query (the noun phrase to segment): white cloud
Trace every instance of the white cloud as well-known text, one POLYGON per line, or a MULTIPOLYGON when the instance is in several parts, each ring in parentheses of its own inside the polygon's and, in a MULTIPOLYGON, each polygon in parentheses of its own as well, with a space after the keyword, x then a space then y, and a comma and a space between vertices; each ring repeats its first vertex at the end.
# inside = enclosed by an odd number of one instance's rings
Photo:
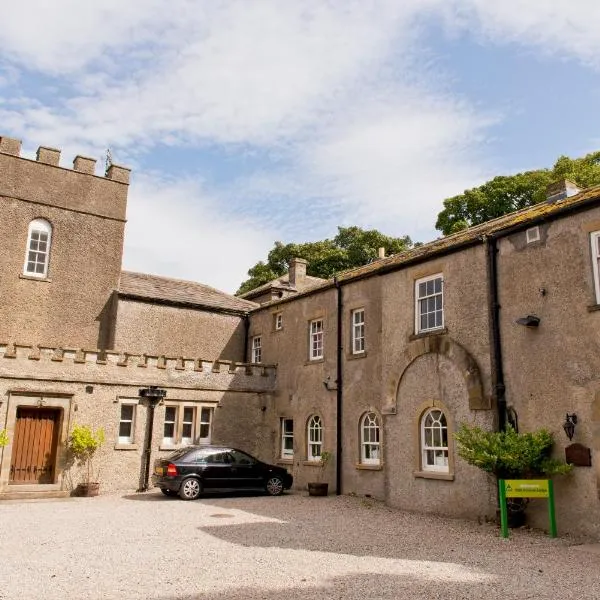
POLYGON ((200 182, 193 180, 172 181, 156 175, 138 176, 129 194, 125 246, 124 269, 204 282, 218 289, 234 293, 247 276, 246 271, 251 265, 264 257, 271 246, 276 234, 248 219, 231 214, 219 199, 204 190, 200 182))

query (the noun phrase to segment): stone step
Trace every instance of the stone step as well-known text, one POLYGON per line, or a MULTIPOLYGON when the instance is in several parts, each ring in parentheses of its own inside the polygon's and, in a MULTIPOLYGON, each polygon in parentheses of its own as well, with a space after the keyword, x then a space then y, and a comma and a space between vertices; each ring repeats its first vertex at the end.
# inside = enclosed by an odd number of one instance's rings
POLYGON ((70 492, 65 490, 51 490, 29 491, 14 491, 10 491, 0 492, 0 501, 5 500, 19 500, 42 499, 65 498, 70 496, 70 492))

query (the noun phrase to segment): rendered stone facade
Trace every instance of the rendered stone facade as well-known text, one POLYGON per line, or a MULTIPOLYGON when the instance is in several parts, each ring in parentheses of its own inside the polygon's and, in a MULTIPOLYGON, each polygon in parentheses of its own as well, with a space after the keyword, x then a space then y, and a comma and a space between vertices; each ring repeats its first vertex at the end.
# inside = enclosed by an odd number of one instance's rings
MULTIPOLYGON (((128 170, 113 165, 107 178, 94 176, 94 160, 77 156, 74 170, 59 167, 59 150, 40 148, 36 162, 19 157, 20 142, 0 137, 0 230, 6 249, 0 260, 0 389, 0 429, 6 428, 12 443, 0 451, 0 497, 21 490, 71 490, 80 474, 66 463, 65 443, 74 422, 105 428, 107 440, 98 459, 103 489, 136 490, 141 483, 148 408, 138 396, 138 388, 156 384, 168 391, 164 404, 157 407, 151 460, 187 440, 181 433, 185 414, 193 415, 194 441, 228 443, 289 468, 299 490, 321 475, 313 453, 327 451, 334 456, 323 476, 334 492, 372 496, 404 509, 477 519, 496 517, 496 482, 458 458, 452 435, 462 422, 497 430, 503 399, 522 432, 545 427, 555 435, 555 456, 562 457, 569 442, 561 429, 566 413, 579 415, 573 441, 592 449, 592 467, 575 467, 573 474, 556 480, 559 530, 600 537, 600 392, 598 260, 595 232, 600 232, 600 189, 559 194, 560 200, 544 203, 353 270, 327 281, 306 277, 304 261, 295 261, 291 274, 236 298, 200 284, 121 271, 128 170), (20 410, 50 409, 58 420, 54 478, 51 484, 14 485, 12 442, 20 410), (53 226, 47 277, 26 277, 23 266, 30 222, 42 218, 53 226), (135 405, 131 438, 122 440, 123 404, 135 405), (432 427, 444 432, 445 446, 425 444, 432 427), (530 314, 539 319, 539 327, 528 328, 516 322, 530 314), (202 434, 202 415, 210 415, 210 437, 202 434), (500 355, 496 352, 494 333, 497 314, 500 355), (166 437, 169 422, 176 434, 166 437)), ((545 505, 531 506, 532 523, 545 527, 545 505)))

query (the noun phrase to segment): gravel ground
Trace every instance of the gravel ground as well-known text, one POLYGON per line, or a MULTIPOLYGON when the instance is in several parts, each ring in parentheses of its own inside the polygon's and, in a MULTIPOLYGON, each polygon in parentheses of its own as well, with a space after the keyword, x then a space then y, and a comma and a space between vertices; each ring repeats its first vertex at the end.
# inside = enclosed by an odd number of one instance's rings
POLYGON ((259 496, 206 498, 191 503, 164 497, 158 492, 137 495, 40 501, 0 501, 0 599, 92 599, 229 600, 256 599, 314 600, 327 599, 532 599, 600 599, 600 546, 580 544, 568 537, 552 540, 537 532, 514 531, 510 540, 501 540, 494 526, 399 512, 367 499, 344 497, 311 498, 299 493, 277 498, 259 496))

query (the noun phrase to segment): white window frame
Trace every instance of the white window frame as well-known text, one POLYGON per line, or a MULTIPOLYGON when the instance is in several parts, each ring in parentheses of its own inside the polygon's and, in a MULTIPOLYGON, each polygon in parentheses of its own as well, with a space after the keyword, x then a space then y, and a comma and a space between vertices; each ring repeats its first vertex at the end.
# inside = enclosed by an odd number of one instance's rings
POLYGON ((252 337, 252 363, 262 363, 262 335, 252 337))
POLYGON ((279 312, 274 314, 274 329, 275 331, 279 331, 283 329, 283 316, 282 312, 279 312))
POLYGON ((360 458, 361 464, 379 466, 381 463, 381 425, 379 415, 372 411, 364 414, 360 421, 360 437, 361 441, 360 458))
POLYGON ((592 262, 594 283, 596 304, 600 304, 600 231, 590 232, 590 238, 592 262))
POLYGON ((211 442, 213 428, 215 403, 204 403, 178 402, 172 401, 165 403, 165 418, 163 422, 163 434, 161 447, 176 448, 181 446, 210 444, 211 442), (164 428, 167 423, 173 423, 173 437, 164 437, 164 428), (175 410, 174 421, 166 421, 166 411, 171 408, 175 410), (184 425, 191 425, 192 437, 183 437, 184 429, 184 425), (192 420, 184 421, 185 417, 186 409, 192 409, 192 420), (208 425, 208 437, 200 436, 208 425), (206 420, 207 415, 206 410, 210 411, 206 420))
POLYGON ((137 406, 139 403, 139 399, 119 399, 119 415, 117 434, 117 445, 134 445, 135 443, 137 412, 137 406), (131 432, 129 436, 120 436, 121 427, 121 423, 130 423, 131 432), (123 406, 132 406, 132 416, 131 420, 123 419, 123 406))
POLYGON ((197 424, 197 407, 193 406, 185 405, 181 407, 181 432, 180 443, 184 446, 195 444, 197 424), (184 429, 189 428, 190 435, 184 437, 184 429), (186 418, 186 413, 191 414, 191 418, 186 418))
POLYGON ((359 308, 351 311, 351 317, 352 345, 352 354, 363 354, 365 351, 365 312, 364 308, 359 308))
POLYGON ((324 359, 324 318, 319 318, 310 321, 309 326, 309 358, 311 361, 324 359))
POLYGON ((315 462, 320 461, 323 449, 323 425, 321 417, 318 415, 313 415, 308 419, 307 430, 307 460, 315 462))
POLYGON ((52 225, 45 219, 38 218, 33 220, 29 223, 26 249, 23 270, 23 274, 29 277, 44 279, 48 276, 50 254, 52 239, 52 225), (31 248, 35 243, 39 244, 39 240, 33 240, 34 233, 47 235, 46 246, 46 251, 41 251, 37 248, 31 248), (43 264, 43 272, 37 272, 35 267, 39 264, 43 264), (36 257, 35 261, 29 261, 30 253, 35 253, 36 257), (33 271, 29 269, 29 262, 34 262, 34 267, 33 271), (37 260, 39 256, 43 256, 43 262, 37 260))
POLYGON ((538 241, 541 239, 539 226, 535 226, 526 230, 526 240, 527 244, 533 243, 538 241))
POLYGON ((434 406, 425 411, 421 417, 420 424, 421 467, 423 471, 440 472, 448 473, 450 471, 449 458, 449 435, 447 418, 443 410, 434 406), (439 417, 435 418, 433 426, 426 427, 425 423, 429 415, 433 415, 433 413, 439 413, 439 417), (440 443, 436 444, 433 438, 435 430, 440 432, 440 443), (432 443, 427 443, 427 431, 432 430, 432 443), (435 454, 442 452, 442 459, 441 462, 435 454), (434 453, 433 463, 430 459, 430 452, 434 453), (443 444, 444 432, 445 429, 446 445, 443 444), (435 425, 436 422, 440 425, 435 425))
POLYGON ((280 421, 280 428, 281 432, 280 441, 281 448, 280 453, 280 458, 286 460, 291 460, 294 456, 294 421, 292 418, 282 417, 280 421), (291 441, 291 449, 286 447, 286 441, 291 441), (286 428, 286 423, 291 425, 291 431, 286 428))
MULTIPOLYGON (((445 323, 444 306, 444 280, 442 272, 415 280, 415 333, 423 333, 431 331, 435 331, 443 328, 445 323), (421 309, 422 302, 426 301, 432 298, 441 297, 441 324, 430 327, 421 328, 421 318, 422 314, 421 309), (419 295, 419 290, 420 284, 427 284, 428 282, 438 280, 436 279, 441 279, 441 291, 431 294, 419 295)), ((439 309, 436 309, 432 312, 437 313, 439 309)), ((430 314, 432 313, 427 311, 423 314, 430 314)))

